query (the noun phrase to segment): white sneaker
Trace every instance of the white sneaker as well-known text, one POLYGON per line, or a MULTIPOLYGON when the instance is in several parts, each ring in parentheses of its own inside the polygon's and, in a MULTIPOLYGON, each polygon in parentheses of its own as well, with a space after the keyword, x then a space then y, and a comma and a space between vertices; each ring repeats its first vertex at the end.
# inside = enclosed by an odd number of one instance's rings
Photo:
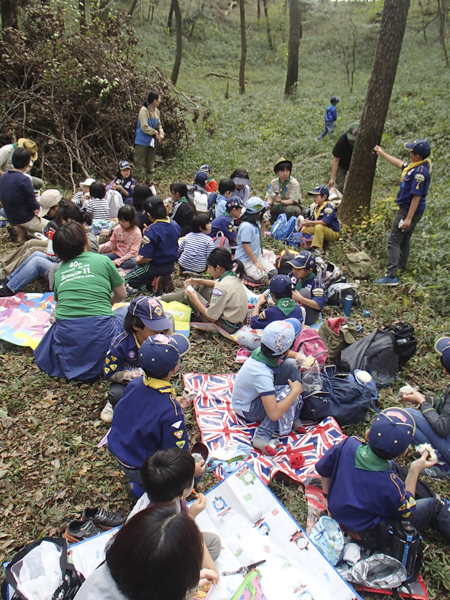
POLYGON ((107 402, 107 403, 101 412, 100 417, 100 419, 107 423, 111 423, 113 419, 114 410, 113 407, 110 402, 107 402))

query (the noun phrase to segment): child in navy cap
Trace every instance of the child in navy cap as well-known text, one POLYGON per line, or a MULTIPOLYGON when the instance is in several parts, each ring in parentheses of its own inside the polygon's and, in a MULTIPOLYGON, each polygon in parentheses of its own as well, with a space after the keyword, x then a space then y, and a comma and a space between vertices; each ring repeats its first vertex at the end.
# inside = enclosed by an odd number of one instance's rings
POLYGON ((241 199, 237 196, 234 195, 227 199, 225 206, 226 210, 224 214, 214 219, 211 224, 211 238, 217 238, 220 234, 226 237, 229 241, 230 245, 236 246, 237 240, 237 231, 235 221, 239 219, 242 211, 243 203, 241 199))
POLYGON ((100 417, 104 421, 110 423, 112 420, 114 408, 121 398, 128 383, 133 379, 142 375, 139 365, 139 348, 148 337, 159 333, 172 334, 173 324, 172 316, 167 317, 160 303, 157 299, 145 296, 141 296, 132 300, 124 320, 124 331, 112 340, 105 358, 104 371, 104 377, 110 381, 111 385, 108 394, 108 402, 102 411, 100 417))
POLYGON ((306 313, 305 320, 305 324, 309 326, 315 323, 320 316, 320 312, 324 307, 327 301, 326 295, 319 278, 315 275, 314 270, 316 266, 316 260, 314 254, 308 251, 302 251, 299 255, 292 260, 287 262, 293 269, 289 276, 294 290, 292 294, 292 299, 301 304, 305 309, 306 313))
POLYGON ((391 231, 387 243, 387 271, 385 276, 373 282, 379 285, 398 286, 398 270, 405 271, 407 266, 411 237, 426 208, 426 199, 430 183, 430 177, 432 166, 429 157, 431 151, 430 144, 427 140, 422 138, 405 144, 405 149, 410 151, 410 160, 409 164, 388 154, 378 145, 373 149, 376 154, 402 170, 402 182, 396 198, 396 203, 399 208, 392 224, 391 231))
MULTIPOLYGON (((414 444, 429 444, 438 451, 439 464, 426 470, 426 475, 433 478, 443 479, 450 477, 450 385, 446 385, 440 397, 434 398, 428 395, 424 395, 415 389, 405 393, 401 390, 403 401, 414 404, 416 408, 408 408, 404 409, 415 419, 416 429, 413 440, 414 444)), ((445 377, 450 375, 450 337, 442 337, 436 343, 435 348, 438 353, 445 377)))
MULTIPOLYGON (((108 446, 110 451, 117 459, 122 469, 131 481, 140 483, 141 479, 139 470, 147 458, 158 450, 173 447, 188 451, 188 436, 183 413, 169 380, 179 372, 182 358, 188 351, 190 347, 188 339, 179 333, 171 336, 160 334, 147 338, 139 350, 139 360, 144 376, 133 379, 128 385, 120 401, 115 408, 111 428, 108 437, 108 446)), ((204 460, 196 470, 196 478, 203 473, 204 460)))
POLYGON ((293 291, 292 283, 289 277, 285 275, 276 275, 270 280, 269 287, 270 294, 272 299, 265 294, 260 295, 253 310, 251 322, 251 327, 255 329, 263 329, 272 322, 289 318, 294 318, 303 323, 305 311, 292 299, 293 291), (269 307, 260 312, 261 308, 268 301, 269 307))
POLYGON ((314 219, 303 221, 302 232, 308 234, 313 234, 312 247, 318 255, 322 252, 324 241, 331 242, 335 241, 339 239, 340 225, 335 211, 331 203, 328 202, 329 194, 328 186, 323 185, 319 185, 307 194, 313 197, 315 206, 314 211, 314 219))
POLYGON ((434 465, 435 461, 427 460, 429 451, 425 450, 420 458, 411 463, 405 483, 396 473, 390 460, 405 455, 415 433, 415 421, 405 409, 395 407, 384 410, 375 417, 371 427, 366 433, 367 442, 359 438, 350 437, 331 447, 316 465, 316 469, 321 477, 323 493, 330 513, 350 534, 355 540, 372 547, 381 543, 389 525, 399 521, 408 521, 420 532, 430 525, 444 536, 447 542, 450 542, 450 513, 437 498, 429 498, 415 499, 416 488, 420 472, 434 465))

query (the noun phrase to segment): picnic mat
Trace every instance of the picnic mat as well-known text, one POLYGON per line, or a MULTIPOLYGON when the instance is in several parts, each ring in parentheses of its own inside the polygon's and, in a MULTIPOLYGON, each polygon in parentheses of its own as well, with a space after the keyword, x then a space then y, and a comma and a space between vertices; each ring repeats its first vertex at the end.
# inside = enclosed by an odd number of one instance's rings
MULTIPOLYGON (((281 438, 281 444, 275 457, 265 456, 251 446, 251 439, 257 424, 247 422, 235 414, 231 406, 231 397, 235 375, 208 375, 188 373, 183 376, 185 390, 198 392, 194 404, 197 423, 201 432, 202 440, 208 447, 210 454, 221 448, 237 444, 244 446, 250 452, 247 462, 264 483, 268 483, 277 472, 282 472, 295 481, 302 483, 312 482, 318 476, 315 470, 315 465, 327 449, 345 437, 335 420, 330 416, 318 424, 305 425, 307 434, 292 433, 281 438), (305 458, 305 462, 300 469, 291 468, 290 455, 299 451, 305 458)), ((220 481, 228 474, 226 464, 219 464, 214 471, 220 481)))
POLYGON ((54 294, 51 292, 43 294, 30 294, 18 293, 13 296, 0 299, 0 339, 16 345, 30 347, 34 350, 38 345, 50 325, 50 316, 54 303, 54 294))

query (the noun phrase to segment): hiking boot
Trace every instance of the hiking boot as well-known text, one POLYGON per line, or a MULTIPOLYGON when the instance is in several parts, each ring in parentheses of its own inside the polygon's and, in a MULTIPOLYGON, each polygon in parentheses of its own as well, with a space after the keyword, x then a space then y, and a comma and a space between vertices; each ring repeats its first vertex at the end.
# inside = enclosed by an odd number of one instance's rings
POLYGON ((94 525, 103 529, 109 529, 120 526, 124 523, 125 519, 120 513, 116 512, 107 511, 101 507, 95 508, 86 508, 83 512, 82 519, 85 521, 91 521, 94 525))
POLYGON ((74 543, 93 537, 101 533, 101 529, 97 528, 91 520, 85 521, 74 520, 70 522, 67 526, 65 531, 64 536, 69 542, 74 543))
POLYGON ((107 403, 101 412, 100 417, 101 420, 107 423, 111 423, 113 419, 114 410, 113 407, 110 402, 107 402, 107 403))
POLYGON ((273 456, 277 455, 277 448, 279 443, 279 439, 268 439, 259 437, 256 435, 253 436, 252 443, 253 447, 261 451, 264 455, 273 456))
POLYGON ((9 297, 15 295, 15 293, 10 289, 6 283, 0 283, 0 298, 3 297, 9 297))
POLYGON ((376 280, 375 279, 373 283, 377 285, 382 285, 392 287, 397 286, 399 282, 398 277, 390 277, 386 275, 382 278, 376 280))

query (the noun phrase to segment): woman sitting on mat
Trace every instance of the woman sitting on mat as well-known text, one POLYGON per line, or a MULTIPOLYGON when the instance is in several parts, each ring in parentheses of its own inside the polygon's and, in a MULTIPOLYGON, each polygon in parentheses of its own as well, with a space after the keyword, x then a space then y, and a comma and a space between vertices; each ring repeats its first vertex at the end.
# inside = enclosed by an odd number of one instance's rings
POLYGON ((72 221, 58 229, 53 236, 53 250, 62 263, 56 272, 54 289, 56 302, 55 321, 47 332, 35 351, 35 357, 38 367, 50 375, 84 381, 92 380, 103 375, 103 366, 109 342, 123 330, 123 316, 114 316, 112 305, 123 300, 126 296, 124 282, 111 260, 106 256, 89 252, 90 245, 85 230, 81 224, 72 221))
POLYGON ((248 311, 248 302, 247 293, 240 278, 244 271, 242 262, 238 260, 233 261, 231 254, 227 250, 220 248, 216 248, 209 255, 207 259, 207 270, 213 280, 191 278, 185 281, 185 290, 162 296, 161 300, 166 302, 177 301, 187 304, 193 309, 191 319, 195 321, 199 317, 201 321, 214 323, 231 334, 237 331, 245 322, 248 311))

